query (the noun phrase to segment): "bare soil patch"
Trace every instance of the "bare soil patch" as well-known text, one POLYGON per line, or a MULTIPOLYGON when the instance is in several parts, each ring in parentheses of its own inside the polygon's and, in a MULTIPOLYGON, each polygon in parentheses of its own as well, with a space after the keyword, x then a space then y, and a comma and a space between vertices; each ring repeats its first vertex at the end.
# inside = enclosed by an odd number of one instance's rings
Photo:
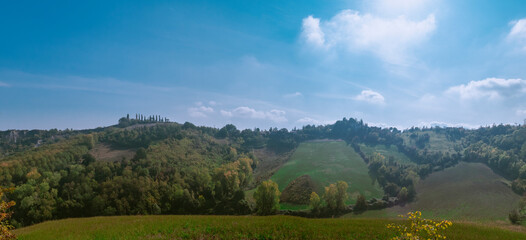
POLYGON ((102 161, 111 161, 111 162, 124 160, 125 159, 129 160, 131 159, 135 156, 136 150, 135 148, 129 149, 116 149, 107 144, 97 144, 94 148, 89 151, 90 154, 94 156, 97 160, 102 161))
POLYGON ((290 182, 288 185, 283 191, 280 199, 282 203, 283 202, 298 204, 308 204, 310 200, 310 194, 316 190, 316 186, 312 178, 308 175, 303 175, 290 182))
POLYGON ((254 179, 252 188, 258 186, 261 182, 266 180, 270 178, 283 164, 289 160, 294 150, 284 153, 278 154, 265 148, 261 149, 257 149, 253 150, 253 154, 257 157, 258 163, 254 170, 253 175, 254 179))

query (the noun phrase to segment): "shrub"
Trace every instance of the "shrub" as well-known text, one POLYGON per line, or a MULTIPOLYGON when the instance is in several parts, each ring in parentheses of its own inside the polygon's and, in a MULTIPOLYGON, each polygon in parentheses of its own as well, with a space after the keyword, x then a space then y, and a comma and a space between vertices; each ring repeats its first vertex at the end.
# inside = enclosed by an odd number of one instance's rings
POLYGON ((321 205, 321 201, 320 198, 316 192, 312 192, 310 196, 310 204, 311 212, 314 213, 318 213, 320 209, 321 205))
POLYGON ((445 235, 441 234, 441 232, 451 226, 452 222, 445 220, 440 222, 436 222, 432 220, 426 219, 421 218, 421 212, 417 211, 413 212, 410 212, 405 215, 400 215, 400 217, 405 218, 410 222, 402 225, 388 224, 387 227, 389 229, 393 229, 398 235, 392 238, 394 240, 400 240, 405 239, 409 240, 432 239, 446 239, 445 235))
POLYGON ((513 210, 509 213, 508 217, 509 219, 512 224, 516 224, 517 225, 521 223, 522 219, 522 217, 518 210, 513 210))
POLYGON ((356 205, 355 203, 354 210, 356 212, 362 212, 366 210, 367 209, 367 205, 365 197, 361 194, 359 194, 357 198, 356 205))

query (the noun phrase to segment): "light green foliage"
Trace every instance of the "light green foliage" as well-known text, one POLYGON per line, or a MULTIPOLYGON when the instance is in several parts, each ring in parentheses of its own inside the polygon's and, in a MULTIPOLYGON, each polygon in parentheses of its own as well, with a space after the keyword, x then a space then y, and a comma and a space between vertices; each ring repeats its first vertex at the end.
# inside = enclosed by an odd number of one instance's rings
POLYGON ((261 183, 254 194, 254 199, 255 197, 256 203, 257 213, 260 215, 268 215, 276 213, 279 209, 279 202, 280 192, 276 183, 271 180, 269 180, 261 183))
POLYGON ((336 186, 337 188, 337 198, 336 196, 337 202, 337 207, 340 211, 341 210, 345 208, 345 201, 346 201, 348 197, 347 193, 348 185, 346 182, 342 181, 338 181, 336 186))
POLYGON ((397 233, 395 237, 392 238, 392 240, 421 240, 432 239, 436 240, 441 239, 447 239, 443 232, 452 225, 452 222, 445 220, 438 222, 432 220, 426 219, 421 218, 422 212, 416 211, 414 212, 410 212, 405 215, 400 215, 400 217, 406 218, 409 223, 404 225, 390 224, 387 225, 387 228, 393 230, 397 233))
POLYGON ((331 184, 327 187, 325 187, 325 190, 324 199, 327 205, 327 208, 332 211, 340 211, 344 209, 345 207, 345 202, 347 199, 347 192, 348 184, 343 181, 339 181, 335 184, 331 184))
POLYGON ((316 192, 312 192, 310 196, 310 203, 309 205, 312 212, 316 213, 320 210, 321 204, 321 200, 317 193, 316 192))

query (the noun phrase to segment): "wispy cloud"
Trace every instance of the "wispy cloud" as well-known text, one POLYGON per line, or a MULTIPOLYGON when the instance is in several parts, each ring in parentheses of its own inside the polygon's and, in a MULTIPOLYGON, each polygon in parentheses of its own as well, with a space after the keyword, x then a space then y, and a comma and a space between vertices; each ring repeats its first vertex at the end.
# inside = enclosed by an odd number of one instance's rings
POLYGON ((0 87, 9 87, 10 85, 6 83, 2 82, 0 82, 0 87))
POLYGON ((520 45, 520 49, 521 48, 526 51, 526 18, 522 18, 524 19, 516 20, 509 23, 512 27, 507 37, 510 41, 514 42, 520 45))
POLYGON ((68 90, 94 92, 116 94, 131 95, 135 95, 146 92, 152 92, 167 93, 180 90, 190 90, 179 87, 175 87, 157 86, 149 84, 138 83, 126 81, 110 77, 85 77, 72 75, 58 76, 37 74, 15 71, 4 71, 0 73, 2 76, 6 76, 14 80, 17 84, 12 87, 33 88, 55 90, 68 90))
POLYGON ((288 121, 286 117, 285 118, 286 112, 281 110, 273 109, 269 111, 259 111, 249 107, 243 106, 236 108, 231 111, 221 110, 220 112, 222 116, 229 117, 235 117, 255 119, 267 119, 277 123, 286 122, 288 121))
POLYGON ((330 124, 335 122, 337 121, 327 121, 319 120, 309 117, 304 117, 299 119, 295 122, 304 125, 308 125, 306 124, 313 125, 321 125, 330 124))
POLYGON ((419 122, 421 123, 417 124, 417 127, 444 127, 442 128, 449 127, 456 127, 454 128, 462 127, 468 129, 475 129, 480 127, 481 125, 472 124, 464 123, 452 123, 437 121, 431 121, 429 122, 419 122))
POLYGON ((431 12, 438 8, 440 0, 369 0, 365 2, 365 8, 370 11, 376 14, 386 17, 392 17, 403 16, 416 18, 428 15, 431 12))
POLYGON ((516 115, 521 116, 526 116, 526 109, 520 109, 516 110, 516 115))
POLYGON ((299 97, 303 96, 303 94, 299 92, 293 92, 295 93, 285 94, 284 97, 286 98, 290 98, 299 97))
POLYGON ((477 81, 471 81, 467 84, 463 84, 449 88, 446 92, 448 94, 458 96, 462 99, 479 99, 484 98, 495 99, 503 97, 508 97, 520 95, 526 93, 526 80, 518 79, 487 78, 483 80, 477 81))
POLYGON ((370 90, 363 90, 361 93, 354 98, 355 100, 367 102, 373 104, 384 104, 385 100, 385 99, 380 93, 370 90))

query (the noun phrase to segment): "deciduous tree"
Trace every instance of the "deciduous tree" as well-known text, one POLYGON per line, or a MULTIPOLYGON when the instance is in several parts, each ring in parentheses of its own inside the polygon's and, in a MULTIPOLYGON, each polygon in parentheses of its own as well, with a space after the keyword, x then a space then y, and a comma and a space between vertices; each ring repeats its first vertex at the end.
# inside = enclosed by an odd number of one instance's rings
POLYGON ((276 213, 279 209, 279 202, 280 192, 277 184, 271 180, 269 180, 261 183, 254 194, 254 197, 256 201, 257 213, 260 215, 268 215, 276 213))
POLYGON ((12 214, 9 210, 11 207, 15 205, 15 201, 9 201, 9 202, 4 200, 4 193, 12 191, 14 189, 8 189, 0 187, 0 240, 16 239, 16 236, 10 231, 14 228, 13 227, 8 221, 12 214))

